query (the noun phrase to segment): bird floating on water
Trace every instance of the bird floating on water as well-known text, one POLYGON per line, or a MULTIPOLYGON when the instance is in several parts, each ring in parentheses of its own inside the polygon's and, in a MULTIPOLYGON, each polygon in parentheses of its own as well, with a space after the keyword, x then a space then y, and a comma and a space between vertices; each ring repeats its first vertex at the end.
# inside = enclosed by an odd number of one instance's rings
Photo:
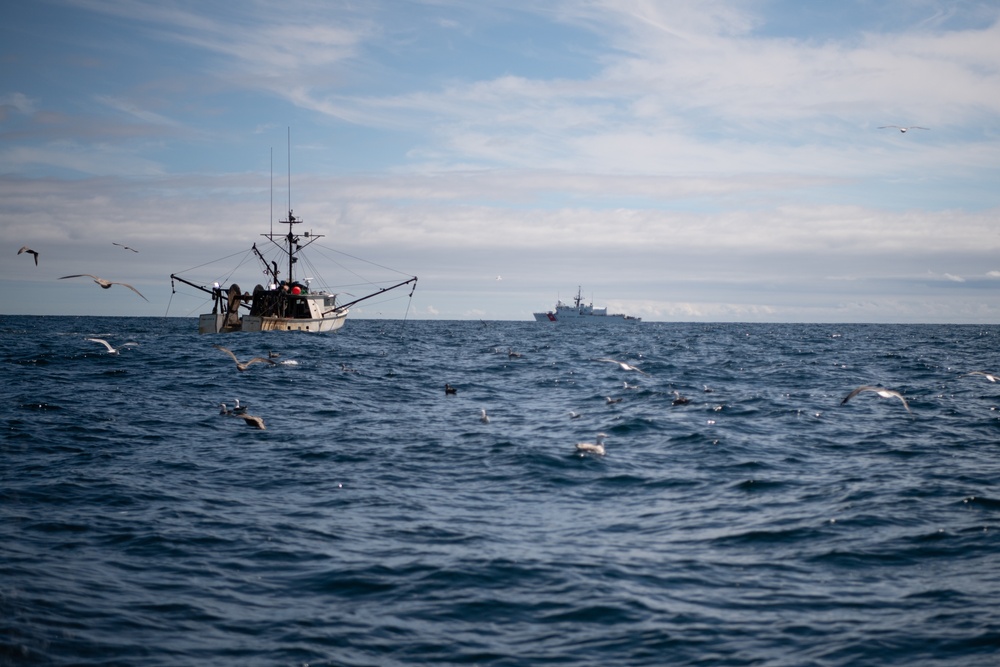
POLYGON ((908 130, 913 129, 928 130, 930 129, 925 127, 919 126, 910 126, 906 127, 893 125, 888 125, 886 126, 881 126, 877 129, 890 129, 888 128, 898 129, 902 133, 906 133, 908 130))
POLYGON ((95 283, 99 285, 104 289, 109 289, 113 285, 121 285, 126 287, 138 294, 143 299, 148 301, 145 296, 140 293, 136 288, 126 283, 107 280, 91 274, 75 274, 61 277, 58 279, 65 279, 79 277, 91 277, 95 283))
POLYGON ((600 358, 595 361, 604 362, 608 362, 616 364, 623 370, 628 371, 635 371, 648 376, 649 374, 634 366, 624 362, 608 358, 600 358))
POLYGON ((485 409, 481 409, 480 421, 485 424, 489 424, 490 422, 490 418, 487 414, 486 410, 485 409))
POLYGON ((17 253, 19 255, 23 253, 28 253, 34 256, 34 261, 36 266, 38 266, 38 252, 33 250, 27 246, 22 246, 17 253))
POLYGON ((672 405, 685 405, 690 403, 690 399, 681 395, 679 391, 675 390, 674 393, 675 397, 672 401, 672 405))
POLYGON ((121 247, 125 250, 129 250, 135 253, 138 253, 139 251, 133 248, 126 245, 114 242, 112 242, 113 245, 121 247))
POLYGON ((255 363, 265 363, 275 365, 274 361, 270 359, 261 357, 255 357, 245 362, 240 362, 232 351, 220 345, 213 345, 213 347, 222 351, 231 357, 236 364, 237 369, 240 371, 246 371, 249 366, 255 363))
POLYGON ((117 348, 113 347, 108 341, 100 338, 85 338, 85 340, 99 343, 104 345, 107 349, 109 354, 118 355, 120 350, 125 347, 138 346, 138 343, 134 342, 127 342, 122 344, 117 348))
POLYGON ((445 385, 445 394, 448 395, 455 395, 457 394, 457 390, 449 384, 447 382, 445 385))
POLYGON ((595 436, 596 442, 594 443, 577 443, 575 447, 577 452, 584 456, 584 454, 605 455, 605 450, 604 441, 607 436, 603 433, 599 433, 595 436))
POLYGON ((911 412, 906 400, 900 392, 877 386, 864 385, 855 389, 851 392, 842 400, 841 405, 845 404, 852 398, 863 392, 870 391, 875 393, 882 398, 889 398, 893 397, 897 398, 901 401, 908 412, 911 412))
POLYGON ((622 397, 614 398, 607 396, 606 399, 606 403, 610 405, 610 404, 614 404, 622 402, 622 397))

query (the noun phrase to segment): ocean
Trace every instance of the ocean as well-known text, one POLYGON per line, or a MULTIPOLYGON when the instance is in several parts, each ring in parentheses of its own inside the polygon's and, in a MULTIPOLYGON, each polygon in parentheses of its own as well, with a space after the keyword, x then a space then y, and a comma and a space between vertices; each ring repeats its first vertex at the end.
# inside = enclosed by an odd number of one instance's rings
POLYGON ((340 334, 238 334, 199 337, 194 318, 0 317, 3 432, 0 448, 0 665, 486 665, 846 665, 996 665, 1000 660, 1000 384, 971 371, 999 371, 1000 326, 641 323, 631 327, 570 329, 535 322, 349 320, 340 334), (219 410, 237 399, 267 425, 261 430, 219 410), (281 355, 242 371, 214 344, 228 347, 241 359, 281 355), (574 445, 606 433, 604 456, 577 453, 574 445), (865 392, 841 403, 860 384, 893 388, 907 401, 865 392), (113 355, 87 337, 137 343, 113 355), (646 373, 624 370, 603 358, 625 361, 646 373))

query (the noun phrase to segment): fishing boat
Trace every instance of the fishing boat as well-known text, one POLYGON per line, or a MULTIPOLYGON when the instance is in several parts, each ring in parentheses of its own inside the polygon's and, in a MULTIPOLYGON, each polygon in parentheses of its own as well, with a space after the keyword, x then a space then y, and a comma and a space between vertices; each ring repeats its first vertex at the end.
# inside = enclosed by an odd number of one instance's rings
POLYGON ((312 279, 295 279, 295 265, 303 256, 301 251, 324 236, 310 232, 296 233, 295 226, 303 222, 289 209, 287 219, 278 222, 288 227, 287 233, 270 232, 261 235, 269 241, 281 262, 275 259, 268 260, 255 242, 250 250, 260 262, 267 277, 267 285, 256 284, 252 292, 243 291, 236 282, 224 287, 217 282, 210 287, 189 280, 177 274, 171 274, 171 278, 208 294, 212 297, 213 305, 212 312, 199 315, 199 334, 274 331, 333 332, 343 327, 351 306, 406 285, 411 285, 410 298, 418 280, 415 276, 362 297, 339 303, 337 293, 311 288, 312 279))
POLYGON ((581 288, 578 286, 578 292, 574 299, 572 306, 557 300, 555 309, 550 311, 533 313, 536 322, 554 322, 576 324, 615 324, 640 322, 642 318, 621 314, 609 314, 606 308, 595 308, 592 303, 584 304, 581 288))

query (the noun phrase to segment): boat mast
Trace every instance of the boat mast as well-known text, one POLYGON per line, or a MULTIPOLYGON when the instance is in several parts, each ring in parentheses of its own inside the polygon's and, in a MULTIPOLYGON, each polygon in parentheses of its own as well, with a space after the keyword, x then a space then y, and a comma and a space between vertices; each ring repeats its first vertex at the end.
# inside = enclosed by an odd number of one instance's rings
POLYGON ((292 213, 291 201, 290 158, 290 125, 287 129, 286 143, 287 157, 287 182, 288 204, 288 217, 287 222, 289 226, 287 235, 288 269, 288 277, 287 281, 290 290, 293 280, 293 273, 292 266, 294 262, 292 248, 294 238, 292 229, 296 221, 292 213))

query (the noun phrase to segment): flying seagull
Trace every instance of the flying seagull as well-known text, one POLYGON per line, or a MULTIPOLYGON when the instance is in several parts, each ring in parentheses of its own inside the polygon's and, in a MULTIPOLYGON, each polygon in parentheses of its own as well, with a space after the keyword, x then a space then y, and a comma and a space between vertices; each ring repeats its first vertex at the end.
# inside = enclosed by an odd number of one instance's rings
POLYGON ((111 244, 121 247, 126 250, 129 250, 135 253, 139 253, 137 252, 139 251, 126 245, 114 242, 111 244))
POLYGON ((897 397, 901 401, 909 413, 910 409, 906 400, 898 391, 892 390, 877 386, 864 385, 855 389, 842 400, 841 405, 845 404, 852 398, 863 392, 868 391, 874 392, 879 396, 883 398, 897 397))
POLYGON ((595 361, 604 362, 608 362, 616 364, 623 370, 628 371, 635 371, 645 375, 649 374, 636 367, 624 362, 608 358, 600 358, 595 361))
POLYGON ((962 377, 976 375, 981 375, 991 382, 998 382, 998 375, 981 371, 973 371, 962 376, 962 377))
POLYGON ((251 365, 255 363, 267 363, 272 365, 276 365, 274 361, 270 359, 261 357, 255 357, 245 362, 240 362, 232 351, 220 345, 213 345, 213 347, 222 351, 230 356, 234 361, 238 370, 242 372, 246 370, 251 365))
POLYGON ((925 127, 919 126, 911 126, 905 127, 893 125, 888 125, 886 126, 881 126, 877 129, 888 129, 890 128, 899 129, 901 133, 906 133, 908 130, 913 129, 929 130, 930 129, 925 127))
POLYGON ((134 287, 126 283, 121 282, 109 281, 91 274, 75 274, 58 278, 63 279, 79 277, 89 277, 93 279, 95 283, 99 285, 104 289, 109 289, 113 285, 121 285, 126 287, 133 291, 145 300, 149 301, 134 287))
POLYGON ((598 433, 596 436, 596 443, 577 443, 575 447, 577 452, 583 455, 588 453, 598 455, 604 455, 605 453, 604 441, 607 436, 603 433, 598 433))
POLYGON ((31 249, 27 246, 24 246, 19 249, 17 254, 19 255, 26 252, 31 254, 34 256, 34 260, 36 267, 38 264, 38 252, 31 249))
POLYGON ((100 338, 86 338, 85 340, 103 344, 107 349, 109 354, 118 355, 121 348, 132 346, 138 346, 138 343, 134 342, 128 342, 124 343, 117 348, 113 347, 108 341, 100 338))

